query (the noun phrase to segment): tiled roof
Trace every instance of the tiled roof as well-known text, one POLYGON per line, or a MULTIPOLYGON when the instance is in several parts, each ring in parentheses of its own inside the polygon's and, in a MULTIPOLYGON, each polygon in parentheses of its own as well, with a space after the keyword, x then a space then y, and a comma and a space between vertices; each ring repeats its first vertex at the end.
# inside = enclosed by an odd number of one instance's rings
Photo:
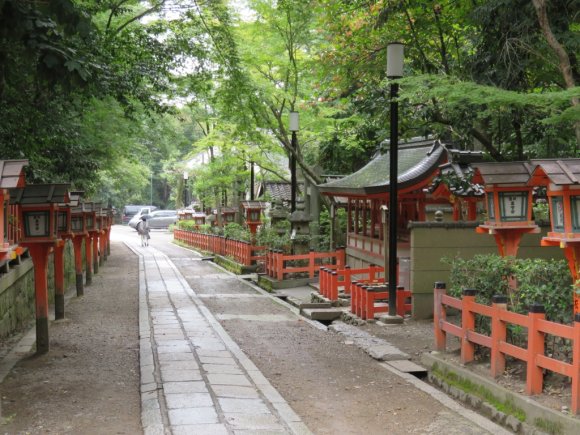
POLYGON ((58 203, 68 203, 68 192, 69 184, 32 184, 21 188, 11 189, 10 194, 11 192, 10 204, 35 204, 58 203))
MULTIPOLYGON (((398 153, 398 189, 403 189, 428 179, 433 175, 437 167, 448 158, 446 149, 439 140, 429 139, 425 140, 416 140, 399 145, 398 153)), ((322 193, 353 195, 365 195, 389 192, 390 176, 390 152, 378 156, 358 171, 341 179, 318 185, 322 193)))
POLYGON ((529 180, 535 165, 528 162, 480 162, 472 165, 476 171, 474 180, 480 183, 479 176, 480 174, 483 183, 487 185, 506 184, 526 184, 529 180))
POLYGON ((529 161, 534 168, 532 178, 533 179, 532 183, 536 185, 546 185, 548 180, 557 185, 576 185, 580 184, 580 159, 536 159, 529 161))

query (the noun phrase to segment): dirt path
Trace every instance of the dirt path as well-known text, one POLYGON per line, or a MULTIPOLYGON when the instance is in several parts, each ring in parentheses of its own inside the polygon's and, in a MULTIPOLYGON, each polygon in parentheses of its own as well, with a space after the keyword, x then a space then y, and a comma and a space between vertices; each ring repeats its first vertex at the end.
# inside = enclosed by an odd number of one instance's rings
POLYGON ((93 278, 93 284, 85 289, 85 296, 78 299, 74 296, 66 307, 66 320, 50 324, 50 353, 40 356, 33 354, 18 364, 0 386, 3 422, 0 426, 0 433, 9 434, 141 434, 139 384, 138 297, 137 258, 121 243, 113 243, 109 259, 93 278))

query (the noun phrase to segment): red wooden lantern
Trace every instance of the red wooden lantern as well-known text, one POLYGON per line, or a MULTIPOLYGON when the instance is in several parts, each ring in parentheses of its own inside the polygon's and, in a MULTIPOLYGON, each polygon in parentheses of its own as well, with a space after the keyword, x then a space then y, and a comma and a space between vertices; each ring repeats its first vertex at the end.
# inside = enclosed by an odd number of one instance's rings
POLYGON ((58 203, 68 204, 68 185, 62 184, 52 184, 50 185, 30 185, 20 189, 13 189, 11 193, 11 203, 19 205, 19 224, 22 237, 22 244, 28 248, 34 264, 36 319, 36 333, 37 353, 46 353, 49 349, 48 318, 48 288, 47 277, 48 255, 55 248, 62 245, 58 230, 58 203))
POLYGON ((241 207, 244 211, 246 222, 253 236, 255 235, 258 227, 262 222, 261 220, 262 212, 266 207, 266 203, 259 201, 241 201, 241 207))
POLYGON ((480 233, 494 235, 501 256, 516 256, 521 238, 524 234, 540 232, 539 228, 532 219, 533 187, 528 184, 533 167, 529 162, 511 162, 509 163, 479 163, 473 164, 476 170, 473 179, 475 183, 484 184, 486 199, 487 215, 488 219, 476 229, 480 233))
POLYGON ((10 189, 19 188, 23 188, 25 184, 23 167, 28 165, 28 160, 0 160, 0 260, 7 258, 14 258, 16 255, 15 251, 18 240, 15 223, 19 217, 12 212, 15 212, 15 206, 10 206, 10 189))
POLYGON ((558 246, 563 249, 568 262, 574 285, 574 314, 580 314, 580 159, 547 160, 531 160, 535 167, 530 180, 530 186, 545 186, 549 200, 551 227, 551 231, 542 239, 541 246, 558 246))
POLYGON ((221 212, 223 220, 223 225, 226 225, 235 221, 235 216, 236 210, 233 208, 227 207, 221 208, 221 212))

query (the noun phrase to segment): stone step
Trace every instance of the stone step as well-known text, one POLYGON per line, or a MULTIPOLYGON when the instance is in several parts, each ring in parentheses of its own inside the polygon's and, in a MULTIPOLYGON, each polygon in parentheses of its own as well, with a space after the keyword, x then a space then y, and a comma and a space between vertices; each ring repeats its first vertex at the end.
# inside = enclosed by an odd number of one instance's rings
POLYGON ((301 314, 308 318, 312 320, 319 321, 332 321, 340 318, 343 311, 335 308, 305 308, 301 310, 301 314))

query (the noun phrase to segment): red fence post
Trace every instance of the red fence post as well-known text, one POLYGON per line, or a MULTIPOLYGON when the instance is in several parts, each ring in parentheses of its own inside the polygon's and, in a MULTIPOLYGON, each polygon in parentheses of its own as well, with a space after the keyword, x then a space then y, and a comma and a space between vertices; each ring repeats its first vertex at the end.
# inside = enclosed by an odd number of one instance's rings
POLYGON ((434 289, 434 322, 435 344, 436 351, 444 351, 446 347, 446 332, 441 329, 441 325, 446 319, 446 311, 445 307, 442 303, 442 296, 446 294, 446 284, 443 282, 435 282, 434 289))
POLYGON ((506 341, 506 324, 500 318, 500 311, 507 309, 507 296, 501 295, 494 295, 492 298, 492 304, 493 314, 491 320, 491 352, 490 356, 491 374, 492 377, 498 377, 504 372, 506 363, 505 356, 499 349, 500 343, 506 341))
POLYGON ((309 270, 309 277, 310 279, 314 278, 315 272, 315 253, 313 248, 310 248, 309 253, 309 260, 308 258, 309 264, 308 266, 309 270))
POLYGON ((572 362, 573 368, 573 375, 571 381, 571 390, 572 395, 571 410, 573 414, 580 414, 580 313, 576 313, 575 316, 573 342, 573 358, 572 362))
POLYGON ((474 289, 463 289, 462 294, 462 328, 461 351, 461 362, 465 363, 473 361, 474 357, 475 345, 468 340, 468 331, 473 331, 475 328, 475 314, 472 310, 472 306, 475 302, 475 298, 477 291, 474 289))
POLYGON ((526 375, 526 393, 530 395, 541 394, 543 386, 543 375, 542 368, 536 364, 536 354, 544 355, 545 340, 544 339, 544 333, 538 331, 537 324, 537 319, 545 319, 545 310, 543 305, 539 304, 532 304, 529 311, 528 336, 527 377, 526 375))
POLYGON ((406 313, 405 308, 406 303, 405 290, 404 286, 397 286, 397 290, 396 311, 397 315, 404 317, 406 313))
POLYGON ((277 256, 277 278, 279 281, 283 280, 283 276, 284 272, 284 270, 283 272, 285 260, 284 262, 284 254, 282 251, 278 251, 277 256))

